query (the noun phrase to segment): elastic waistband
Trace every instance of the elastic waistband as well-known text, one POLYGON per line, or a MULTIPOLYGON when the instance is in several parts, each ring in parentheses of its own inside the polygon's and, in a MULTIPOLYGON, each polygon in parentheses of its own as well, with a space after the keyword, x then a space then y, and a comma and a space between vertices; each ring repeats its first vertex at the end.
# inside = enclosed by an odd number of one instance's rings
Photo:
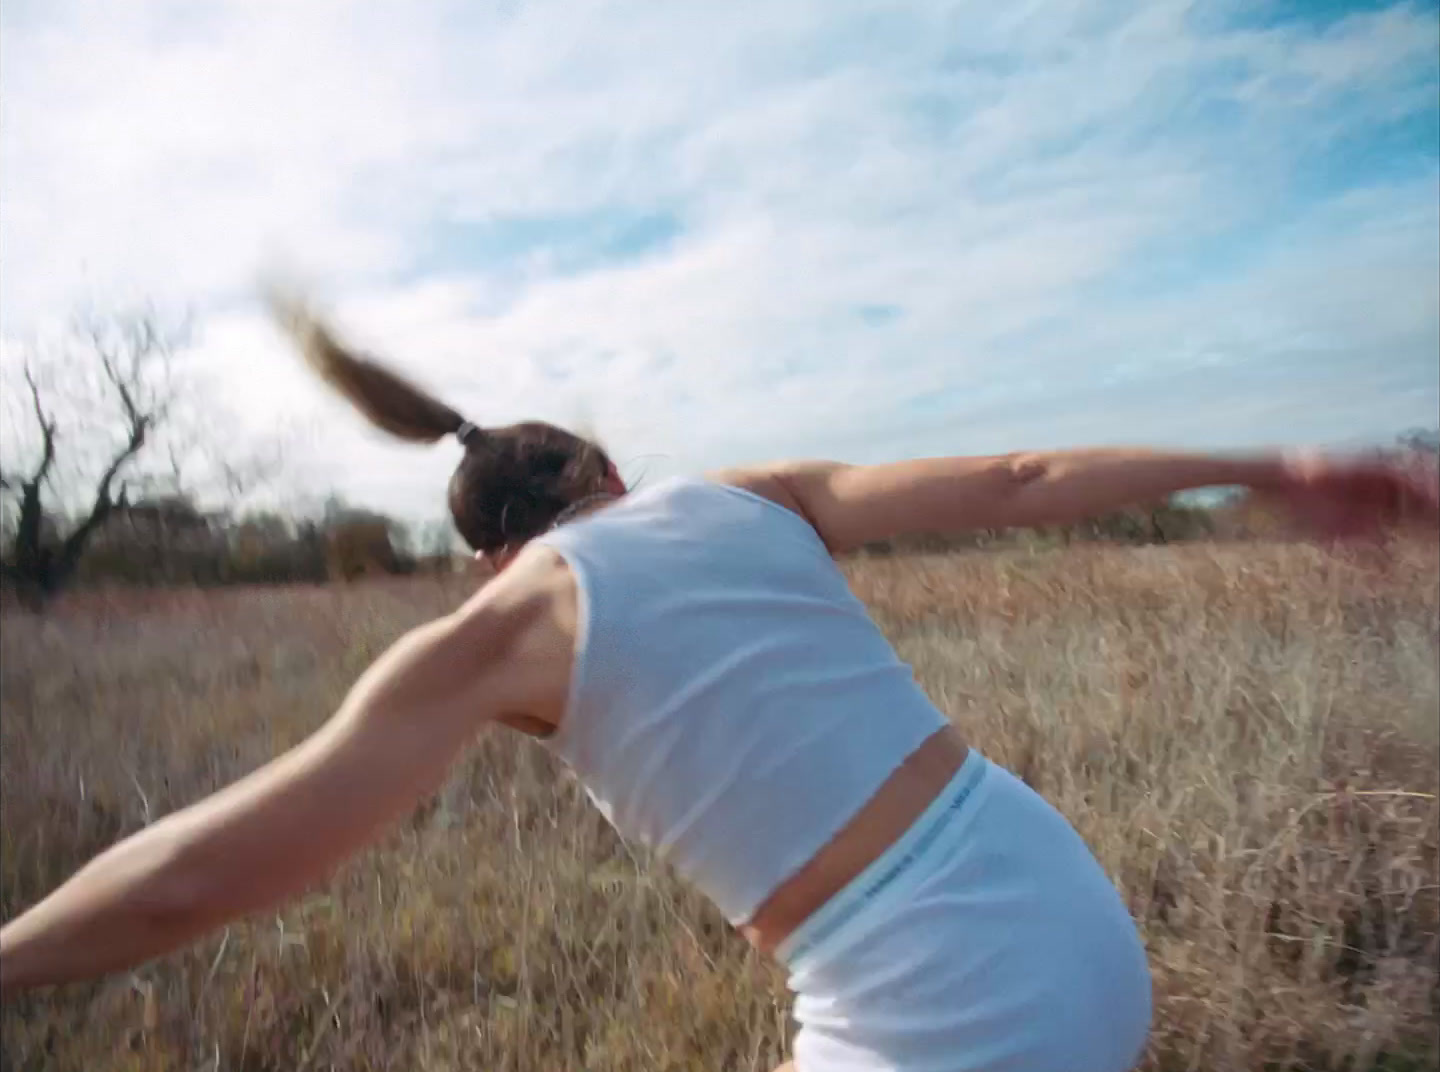
POLYGON ((797 960, 813 952, 865 909, 875 904, 886 892, 894 890, 899 879, 912 871, 956 819, 967 801, 982 781, 988 762, 972 747, 958 771, 903 834, 861 872, 803 922, 776 948, 775 956, 784 965, 794 967, 797 960))

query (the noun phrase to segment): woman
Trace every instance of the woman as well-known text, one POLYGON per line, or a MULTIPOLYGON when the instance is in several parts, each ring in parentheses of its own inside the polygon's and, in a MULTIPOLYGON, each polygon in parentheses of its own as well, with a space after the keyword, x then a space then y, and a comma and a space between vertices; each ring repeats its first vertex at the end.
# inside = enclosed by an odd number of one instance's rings
POLYGON ((1408 501, 1435 517, 1435 494, 1416 476, 1394 465, 1262 457, 1243 459, 1113 450, 925 460, 870 467, 808 461, 717 472, 629 493, 602 449, 549 424, 484 429, 375 364, 348 353, 321 324, 294 305, 281 311, 310 364, 381 429, 416 442, 457 435, 466 449, 449 486, 449 506, 461 535, 499 574, 461 608, 404 636, 362 676, 333 718, 310 739, 239 782, 117 844, 0 932, 0 987, 5 993, 122 970, 175 949, 234 919, 296 896, 377 837, 440 786, 452 761, 480 730, 496 722, 540 739, 574 769, 608 819, 624 834, 654 847, 716 904, 751 943, 788 966, 798 1030, 792 1068, 801 1072, 980 1070, 1122 1072, 1139 1060, 1152 1012, 1145 954, 1123 902, 1076 833, 1051 806, 977 751, 931 704, 847 587, 831 556, 902 533, 1058 523, 1187 488, 1240 484, 1276 497, 1328 532, 1374 530, 1394 522, 1408 501))

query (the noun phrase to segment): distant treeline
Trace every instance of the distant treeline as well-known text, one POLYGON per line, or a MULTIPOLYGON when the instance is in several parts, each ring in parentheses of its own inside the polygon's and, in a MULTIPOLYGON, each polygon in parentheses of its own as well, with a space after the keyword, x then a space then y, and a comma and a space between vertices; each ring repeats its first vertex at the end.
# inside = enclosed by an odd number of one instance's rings
MULTIPOLYGON (((352 581, 368 577, 447 572, 463 568, 467 558, 448 547, 448 534, 432 531, 426 541, 394 519, 359 510, 331 510, 324 517, 295 520, 274 513, 236 519, 204 513, 187 500, 179 497, 140 503, 118 511, 88 544, 74 578, 74 585, 203 586, 258 584, 316 584, 352 581)), ((920 537, 868 545, 862 552, 871 555, 1012 548, 1042 549, 1079 543, 1162 544, 1252 535, 1262 527, 1244 522, 1234 506, 1212 508, 1164 505, 1148 509, 1119 512, 1077 524, 1025 530, 978 530, 955 535, 920 537)))
POLYGON ((1260 534, 1266 528, 1257 515, 1247 520, 1245 511, 1237 504, 1229 502, 1212 507, 1165 504, 1148 508, 1119 511, 1074 524, 1015 529, 977 529, 958 534, 929 534, 867 544, 861 553, 872 555, 1022 548, 1038 550, 1084 543, 1103 543, 1123 545, 1167 544, 1222 538, 1245 538, 1260 534))
MULTIPOLYGON (((118 507, 87 544, 73 578, 74 585, 203 586, 250 584, 315 584, 350 581, 365 577, 451 571, 465 561, 452 553, 448 532, 432 526, 426 531, 412 529, 391 518, 331 501, 319 517, 294 518, 278 513, 258 513, 237 517, 203 511, 185 496, 170 496, 118 507)), ((60 540, 58 525, 48 539, 60 540)))
MULTIPOLYGON (((278 512, 238 515, 205 512, 184 496, 169 496, 117 507, 88 543, 73 579, 77 585, 202 586, 257 584, 318 584, 351 581, 366 577, 454 571, 465 567, 467 556, 459 553, 447 524, 418 527, 332 499, 315 516, 296 518, 278 512)), ((1284 531, 1278 520, 1244 497, 1230 496, 1201 504, 1176 501, 1119 511, 1070 525, 926 535, 870 544, 860 554, 879 555, 1019 549, 1043 550, 1079 544, 1147 545, 1271 538, 1284 531)), ((1440 455, 1440 433, 1411 433, 1399 439, 1402 446, 1440 455)), ((59 540, 60 526, 40 540, 59 540)))

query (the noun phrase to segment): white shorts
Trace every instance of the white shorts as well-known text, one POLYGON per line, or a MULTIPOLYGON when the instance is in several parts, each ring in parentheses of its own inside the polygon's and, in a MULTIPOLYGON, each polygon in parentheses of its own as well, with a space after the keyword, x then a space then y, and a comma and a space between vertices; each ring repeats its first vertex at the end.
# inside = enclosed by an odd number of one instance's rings
POLYGON ((1060 814, 1018 778, 972 751, 950 784, 894 845, 797 929, 777 950, 796 996, 794 1058, 797 1072, 1129 1072, 1141 1058, 1151 1019, 1151 984, 1145 952, 1125 904, 1078 834, 1060 814))

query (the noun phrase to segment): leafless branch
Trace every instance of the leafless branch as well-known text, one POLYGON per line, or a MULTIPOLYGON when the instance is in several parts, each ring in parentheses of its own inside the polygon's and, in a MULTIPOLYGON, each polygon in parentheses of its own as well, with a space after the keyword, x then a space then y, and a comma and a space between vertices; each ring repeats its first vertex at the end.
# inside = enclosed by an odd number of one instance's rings
POLYGON ((134 402, 133 384, 112 371, 114 366, 107 361, 106 366, 107 373, 119 391, 130 426, 128 437, 97 481, 96 492, 87 516, 66 538, 59 554, 61 572, 67 573, 74 568, 91 536, 125 500, 125 492, 122 486, 118 500, 112 496, 112 486, 120 472, 142 449, 155 419, 153 413, 141 412, 134 402))
POLYGON ((55 420, 46 411, 31 367, 27 364, 24 371, 24 377, 30 389, 34 412, 42 438, 42 454, 30 482, 38 485, 44 482, 55 459, 55 442, 57 427, 55 420))

